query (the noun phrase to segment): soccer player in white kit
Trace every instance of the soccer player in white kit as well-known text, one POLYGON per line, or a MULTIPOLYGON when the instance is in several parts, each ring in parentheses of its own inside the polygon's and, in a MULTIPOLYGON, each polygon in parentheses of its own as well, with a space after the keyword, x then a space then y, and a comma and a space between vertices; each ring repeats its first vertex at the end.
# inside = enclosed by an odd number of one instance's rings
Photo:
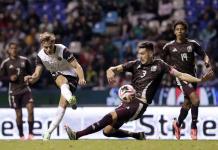
POLYGON ((43 138, 43 140, 49 140, 52 133, 57 126, 58 126, 62 119, 65 113, 66 108, 69 102, 73 109, 76 109, 76 97, 72 94, 76 91, 77 84, 81 85, 85 85, 86 83, 83 70, 81 66, 77 61, 73 55, 73 54, 69 52, 65 46, 61 44, 55 44, 55 35, 51 33, 45 32, 40 35, 40 41, 42 49, 38 52, 35 71, 32 75, 25 76, 24 78, 25 82, 32 84, 34 84, 40 77, 43 69, 43 65, 47 70, 49 70, 53 77, 57 86, 61 89, 61 94, 59 104, 57 111, 57 113, 50 126, 48 130, 44 133, 43 138))

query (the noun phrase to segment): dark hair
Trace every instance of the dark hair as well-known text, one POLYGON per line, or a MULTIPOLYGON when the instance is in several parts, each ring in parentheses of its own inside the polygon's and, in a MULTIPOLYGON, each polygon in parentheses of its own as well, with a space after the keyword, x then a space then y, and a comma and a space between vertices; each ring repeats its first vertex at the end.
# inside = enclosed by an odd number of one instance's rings
POLYGON ((144 41, 140 42, 139 42, 137 47, 139 48, 137 49, 142 48, 147 48, 145 49, 149 50, 153 51, 154 50, 154 46, 152 42, 144 41))
POLYGON ((174 31, 177 25, 181 25, 185 28, 186 32, 188 29, 188 25, 186 21, 182 20, 178 20, 174 23, 173 28, 174 31))
POLYGON ((16 45, 14 46, 18 47, 18 43, 13 41, 11 42, 9 42, 7 46, 6 53, 10 56, 9 50, 12 45, 16 45))

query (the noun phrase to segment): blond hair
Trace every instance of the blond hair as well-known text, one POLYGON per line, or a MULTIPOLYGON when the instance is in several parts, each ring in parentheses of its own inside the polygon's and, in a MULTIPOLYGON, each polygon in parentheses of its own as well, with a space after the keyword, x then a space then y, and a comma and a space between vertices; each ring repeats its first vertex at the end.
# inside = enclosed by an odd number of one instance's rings
POLYGON ((40 43, 49 42, 54 42, 55 40, 55 35, 53 33, 45 32, 41 34, 40 35, 39 37, 40 43))

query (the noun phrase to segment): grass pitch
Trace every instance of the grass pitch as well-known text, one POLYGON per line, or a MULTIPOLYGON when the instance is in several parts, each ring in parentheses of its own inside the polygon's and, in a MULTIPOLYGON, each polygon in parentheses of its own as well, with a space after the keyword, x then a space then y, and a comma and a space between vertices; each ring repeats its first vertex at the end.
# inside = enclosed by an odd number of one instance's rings
POLYGON ((42 140, 27 141, 9 140, 11 141, 5 140, 1 140, 0 143, 0 150, 217 150, 218 148, 218 141, 204 140, 195 141, 187 140, 182 140, 178 141, 174 140, 149 140, 145 141, 127 140, 79 140, 75 141, 63 140, 52 140, 47 142, 43 142, 42 140))

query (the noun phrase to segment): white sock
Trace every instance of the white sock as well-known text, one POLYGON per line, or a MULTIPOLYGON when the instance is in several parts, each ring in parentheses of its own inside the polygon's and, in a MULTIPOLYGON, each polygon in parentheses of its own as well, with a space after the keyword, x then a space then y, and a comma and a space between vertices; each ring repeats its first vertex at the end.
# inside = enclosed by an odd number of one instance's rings
POLYGON ((62 119, 65 113, 66 108, 65 110, 63 107, 59 106, 58 107, 56 114, 56 115, 53 120, 48 130, 47 131, 51 134, 57 126, 58 126, 62 119))
POLYGON ((60 86, 62 96, 68 101, 72 98, 72 94, 70 90, 70 88, 68 84, 62 84, 61 87, 60 86))

